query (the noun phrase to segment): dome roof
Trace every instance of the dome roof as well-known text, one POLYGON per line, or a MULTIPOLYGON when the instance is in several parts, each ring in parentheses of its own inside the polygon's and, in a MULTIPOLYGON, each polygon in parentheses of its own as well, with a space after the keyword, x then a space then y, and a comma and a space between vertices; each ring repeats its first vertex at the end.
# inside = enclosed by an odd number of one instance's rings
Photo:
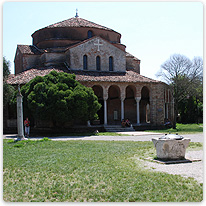
POLYGON ((95 28, 102 29, 110 31, 115 31, 111 29, 104 26, 102 26, 93 22, 87 20, 82 18, 76 17, 74 17, 57 23, 55 23, 44 28, 57 28, 62 27, 60 28, 65 27, 84 27, 95 28))
POLYGON ((99 36, 108 41, 115 43, 120 43, 121 34, 111 29, 106 27, 84 19, 77 16, 60 22, 55 23, 43 28, 36 31, 31 35, 33 39, 33 45, 34 45, 41 49, 59 47, 66 47, 70 45, 75 44, 79 42, 89 38, 89 34, 88 33, 90 29, 91 31, 91 35, 94 36, 99 36))

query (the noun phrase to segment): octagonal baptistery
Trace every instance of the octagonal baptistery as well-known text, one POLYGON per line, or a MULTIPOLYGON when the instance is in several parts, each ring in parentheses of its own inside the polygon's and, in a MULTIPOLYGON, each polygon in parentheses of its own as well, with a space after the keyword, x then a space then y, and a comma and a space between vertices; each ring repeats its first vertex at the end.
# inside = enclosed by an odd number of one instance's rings
POLYGON ((121 34, 113 30, 108 28, 92 22, 79 17, 75 17, 51 25, 36 31, 32 34, 33 41, 33 45, 37 46, 39 49, 58 48, 62 48, 63 49, 67 47, 85 40, 94 36, 99 36, 113 44, 116 44, 120 49, 125 50, 125 46, 121 44, 120 43, 121 34))

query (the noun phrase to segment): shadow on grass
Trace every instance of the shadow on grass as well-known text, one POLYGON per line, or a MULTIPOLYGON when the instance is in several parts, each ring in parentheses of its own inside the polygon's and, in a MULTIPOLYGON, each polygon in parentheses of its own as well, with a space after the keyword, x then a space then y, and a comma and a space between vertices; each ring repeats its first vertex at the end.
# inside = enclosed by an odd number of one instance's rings
POLYGON ((166 133, 173 133, 184 134, 195 133, 199 133, 203 132, 203 124, 181 124, 177 123, 176 125, 176 129, 171 128, 160 130, 146 130, 147 132, 151 132, 166 133))

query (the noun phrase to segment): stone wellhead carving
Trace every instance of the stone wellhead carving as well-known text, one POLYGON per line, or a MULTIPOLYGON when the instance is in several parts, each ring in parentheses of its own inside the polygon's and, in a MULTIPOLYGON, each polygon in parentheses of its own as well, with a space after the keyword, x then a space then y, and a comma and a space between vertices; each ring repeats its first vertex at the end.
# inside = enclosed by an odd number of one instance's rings
POLYGON ((152 140, 155 147, 156 148, 157 156, 158 159, 171 160, 178 160, 185 159, 185 155, 186 149, 189 145, 190 140, 189 138, 185 138, 176 134, 177 135, 171 134, 167 135, 167 133, 165 136, 158 138, 153 138, 152 140))

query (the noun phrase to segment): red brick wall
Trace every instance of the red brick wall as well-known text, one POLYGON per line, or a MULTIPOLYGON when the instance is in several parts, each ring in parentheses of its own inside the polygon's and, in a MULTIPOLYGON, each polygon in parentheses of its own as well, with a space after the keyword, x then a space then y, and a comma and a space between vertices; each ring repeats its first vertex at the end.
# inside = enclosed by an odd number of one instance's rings
POLYGON ((21 52, 20 52, 18 48, 17 47, 15 59, 14 61, 15 73, 16 74, 17 74, 21 72, 22 70, 23 72, 23 56, 21 52))
POLYGON ((71 27, 67 28, 52 28, 48 29, 48 28, 38 30, 32 34, 33 40, 33 44, 39 47, 40 48, 46 48, 52 46, 50 45, 61 46, 66 46, 69 44, 74 43, 78 41, 82 41, 88 38, 88 31, 91 30, 93 34, 93 36, 99 36, 108 41, 119 43, 120 43, 121 34, 117 33, 117 32, 100 29, 94 28, 80 28, 71 27), (69 42, 67 41, 70 40, 69 42))

